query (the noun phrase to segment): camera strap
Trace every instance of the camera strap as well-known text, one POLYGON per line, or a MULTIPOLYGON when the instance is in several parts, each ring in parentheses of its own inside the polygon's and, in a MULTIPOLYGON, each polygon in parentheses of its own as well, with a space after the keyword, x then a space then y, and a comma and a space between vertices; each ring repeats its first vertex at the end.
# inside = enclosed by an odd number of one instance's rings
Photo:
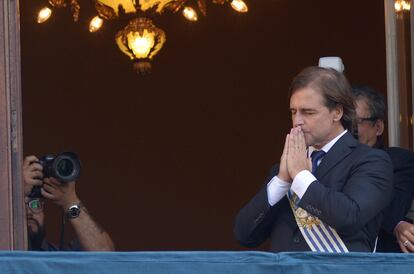
POLYGON ((64 248, 64 241, 65 227, 66 219, 64 210, 63 212, 62 210, 61 227, 60 235, 59 246, 59 250, 61 250, 61 252, 64 248))

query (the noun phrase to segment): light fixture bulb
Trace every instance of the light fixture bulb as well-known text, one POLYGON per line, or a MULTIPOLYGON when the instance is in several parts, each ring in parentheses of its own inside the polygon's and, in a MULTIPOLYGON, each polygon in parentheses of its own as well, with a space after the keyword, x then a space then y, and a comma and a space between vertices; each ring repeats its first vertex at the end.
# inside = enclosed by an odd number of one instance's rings
POLYGON ((188 6, 184 8, 182 14, 183 12, 183 15, 187 20, 192 21, 197 21, 198 19, 198 17, 196 11, 191 7, 188 6))
POLYGON ((411 5, 409 1, 403 1, 401 2, 403 10, 409 11, 411 7, 411 5))
POLYGON ((137 32, 128 34, 129 38, 128 37, 129 46, 132 50, 134 54, 137 58, 147 58, 150 52, 154 45, 155 41, 154 33, 144 30, 143 34, 137 32))
POLYGON ((232 8, 238 12, 245 13, 248 11, 248 7, 247 6, 243 0, 232 0, 231 3, 230 2, 232 8))
POLYGON ((402 10, 402 6, 400 2, 395 2, 394 5, 395 10, 398 12, 402 10))
POLYGON ((395 7, 396 12, 406 11, 410 11, 411 7, 411 4, 409 0, 396 0, 394 4, 394 9, 395 7))
POLYGON ((89 27, 89 31, 91 32, 95 32, 97 31, 102 27, 103 23, 103 18, 102 20, 99 16, 95 16, 90 22, 89 27))
POLYGON ((50 17, 52 13, 52 10, 48 7, 43 7, 39 12, 38 14, 37 21, 40 24, 48 20, 50 17))

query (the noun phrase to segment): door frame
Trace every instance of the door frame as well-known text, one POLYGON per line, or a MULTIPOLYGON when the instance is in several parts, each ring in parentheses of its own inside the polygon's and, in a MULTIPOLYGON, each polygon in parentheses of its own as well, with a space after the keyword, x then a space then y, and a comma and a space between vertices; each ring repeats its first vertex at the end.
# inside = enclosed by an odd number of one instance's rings
POLYGON ((22 178, 22 129, 21 84, 20 51, 19 6, 18 0, 6 0, 0 2, 0 10, 1 14, 0 27, 0 250, 23 250, 27 249, 27 239, 25 209, 22 178))

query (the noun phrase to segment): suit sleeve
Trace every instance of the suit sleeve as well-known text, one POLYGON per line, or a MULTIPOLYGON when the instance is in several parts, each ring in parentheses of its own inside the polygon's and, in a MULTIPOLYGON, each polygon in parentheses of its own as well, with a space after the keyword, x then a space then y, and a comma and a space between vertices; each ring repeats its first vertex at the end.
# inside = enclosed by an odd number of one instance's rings
POLYGON ((353 163, 349 170, 350 171, 342 190, 338 191, 327 187, 318 181, 314 181, 308 188, 301 200, 299 206, 316 216, 332 227, 336 229, 338 233, 345 235, 351 235, 358 231, 368 223, 372 219, 380 214, 383 209, 387 206, 392 196, 393 184, 392 185, 393 171, 391 160, 385 152, 375 149, 359 151, 358 160, 353 163))
POLYGON ((258 246, 266 240, 269 236, 276 217, 277 208, 277 204, 273 206, 270 206, 267 196, 267 184, 278 172, 278 166, 273 166, 264 185, 261 189, 238 213, 235 219, 234 233, 235 237, 239 243, 247 247, 254 247, 258 246))
POLYGON ((389 205, 386 209, 384 215, 384 219, 381 227, 388 233, 392 234, 396 225, 403 220, 407 220, 405 217, 410 209, 412 201, 414 197, 414 153, 398 148, 390 148, 386 150, 391 158, 394 168, 394 197, 389 205))

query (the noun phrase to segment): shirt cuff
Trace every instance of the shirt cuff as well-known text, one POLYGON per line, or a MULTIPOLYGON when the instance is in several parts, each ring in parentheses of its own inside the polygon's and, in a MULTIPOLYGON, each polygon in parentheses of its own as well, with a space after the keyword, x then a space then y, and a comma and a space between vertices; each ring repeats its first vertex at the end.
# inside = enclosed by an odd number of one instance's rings
POLYGON ((310 184, 318 179, 309 171, 307 170, 303 170, 297 174, 293 180, 291 188, 296 194, 300 199, 302 198, 310 184))
POLYGON ((291 184, 280 179, 276 176, 275 175, 267 185, 267 195, 269 204, 272 206, 274 205, 281 200, 283 196, 287 193, 291 186, 291 184))

